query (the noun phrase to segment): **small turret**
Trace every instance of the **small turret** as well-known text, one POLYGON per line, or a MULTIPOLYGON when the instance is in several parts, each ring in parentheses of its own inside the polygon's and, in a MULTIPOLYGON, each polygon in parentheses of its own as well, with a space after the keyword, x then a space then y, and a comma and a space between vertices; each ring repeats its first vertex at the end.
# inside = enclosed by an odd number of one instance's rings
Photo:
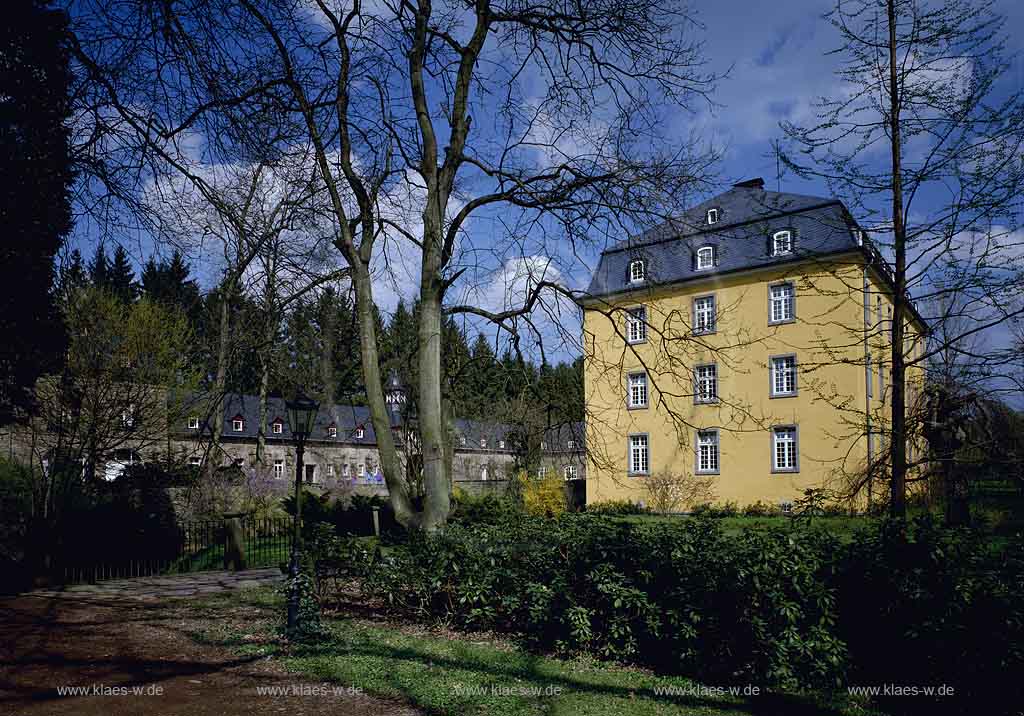
POLYGON ((385 399, 390 408, 394 412, 399 412, 405 405, 407 398, 407 392, 396 371, 391 371, 385 389, 385 399))

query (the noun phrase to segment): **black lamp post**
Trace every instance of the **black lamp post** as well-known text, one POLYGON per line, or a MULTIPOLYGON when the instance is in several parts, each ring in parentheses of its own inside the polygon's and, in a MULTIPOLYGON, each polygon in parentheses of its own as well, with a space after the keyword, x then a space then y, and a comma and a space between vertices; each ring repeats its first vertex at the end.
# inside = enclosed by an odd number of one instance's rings
POLYGON ((289 632, 293 632, 298 623, 299 595, 297 580, 300 570, 302 477, 305 440, 311 435, 318 410, 319 404, 299 390, 293 400, 286 402, 291 433, 296 449, 296 461, 294 531, 289 569, 289 573, 292 583, 288 600, 287 626, 289 632))

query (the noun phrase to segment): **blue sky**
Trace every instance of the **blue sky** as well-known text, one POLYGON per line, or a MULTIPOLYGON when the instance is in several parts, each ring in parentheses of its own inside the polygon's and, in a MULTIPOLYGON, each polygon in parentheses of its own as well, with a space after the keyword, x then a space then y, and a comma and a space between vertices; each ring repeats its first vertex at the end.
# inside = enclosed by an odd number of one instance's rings
MULTIPOLYGON (((733 0, 698 3, 697 8, 709 69, 716 73, 729 72, 729 77, 721 81, 713 97, 716 106, 710 107, 697 101, 695 114, 674 113, 666 118, 682 135, 696 128, 725 150, 719 169, 722 191, 735 181, 758 176, 765 177, 767 188, 827 196, 827 188, 786 175, 777 182, 775 161, 771 156, 771 141, 780 136, 779 121, 787 120, 806 125, 814 123, 814 100, 835 93, 837 85, 834 73, 839 58, 826 54, 840 43, 837 31, 821 16, 833 7, 833 2, 784 0, 768 3, 733 0)), ((499 247, 488 246, 486 220, 474 229, 474 243, 485 250, 495 248, 488 268, 497 275, 492 283, 480 274, 469 299, 486 302, 501 298, 507 278, 499 247)), ((390 310, 400 294, 409 295, 415 283, 415 257, 410 256, 408 271, 380 284, 377 296, 384 311, 390 310)), ((563 261, 563 280, 577 288, 585 287, 601 247, 592 247, 570 265, 563 261)), ((1002 0, 996 8, 1006 16, 1006 28, 1024 28, 1024 3, 1002 0)), ((126 246, 140 265, 153 246, 146 236, 138 236, 126 246)), ((74 239, 86 255, 91 254, 96 235, 86 229, 74 239)), ((1013 86, 1024 85, 1024 64, 1018 59, 1005 82, 1013 86)), ((1011 33, 1009 51, 1024 49, 1024 37, 1011 33)), ((200 274, 206 288, 216 280, 216 269, 208 268, 200 274)), ((564 345, 555 355, 567 358, 574 350, 564 345)))

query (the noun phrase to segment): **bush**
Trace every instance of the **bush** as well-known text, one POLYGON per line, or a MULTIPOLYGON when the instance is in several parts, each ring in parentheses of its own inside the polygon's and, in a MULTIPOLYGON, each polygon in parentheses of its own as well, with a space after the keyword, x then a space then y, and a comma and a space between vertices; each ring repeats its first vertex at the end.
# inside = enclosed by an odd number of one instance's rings
POLYGON ((30 517, 32 513, 32 476, 28 469, 12 461, 0 460, 0 570, 5 576, 2 591, 17 591, 28 586, 31 580, 29 564, 30 538, 30 517))
POLYGON ((526 471, 520 471, 515 478, 518 484, 524 510, 528 514, 538 517, 557 517, 566 512, 567 508, 564 479, 556 473, 540 478, 531 478, 526 471))
POLYGON ((648 496, 648 503, 651 509, 660 513, 676 512, 681 508, 691 508, 699 504, 704 504, 713 499, 715 494, 714 489, 715 480, 713 476, 699 475, 685 472, 679 473, 663 470, 643 478, 643 488, 648 496))
POLYGON ((725 518, 737 516, 740 512, 738 505, 734 500, 728 502, 719 504, 705 503, 696 505, 692 511, 692 515, 711 518, 725 518))
POLYGON ((777 505, 761 501, 746 505, 741 512, 742 516, 749 517, 760 517, 775 516, 781 514, 781 510, 777 505))
MULTIPOLYGON (((355 494, 348 500, 335 499, 329 492, 318 494, 303 490, 302 519, 305 539, 310 539, 317 524, 324 523, 332 525, 338 535, 367 536, 374 535, 373 516, 374 508, 378 511, 379 524, 382 536, 395 535, 401 532, 389 502, 380 496, 355 494)), ((293 515, 295 510, 295 497, 291 495, 282 500, 282 507, 288 515, 293 515)))
POLYGON ((494 525, 502 523, 507 520, 514 519, 523 514, 522 506, 513 499, 488 493, 480 495, 474 495, 457 488, 453 491, 452 510, 449 520, 450 523, 465 525, 486 524, 494 525))
POLYGON ((365 589, 401 612, 471 628, 518 633, 536 648, 628 661, 726 683, 753 682, 772 688, 800 689, 890 683, 949 685, 966 698, 1014 697, 1003 676, 1024 667, 1024 563, 1019 544, 995 554, 977 533, 943 530, 924 520, 912 526, 906 536, 889 528, 863 531, 849 544, 842 544, 825 531, 780 529, 726 534, 715 520, 699 519, 637 524, 609 520, 590 514, 568 514, 555 521, 526 517, 497 526, 451 526, 436 535, 415 535, 387 556, 363 561, 365 589))
POLYGON ((609 500, 586 504, 586 512, 594 515, 623 516, 645 514, 649 511, 642 505, 626 500, 609 500))

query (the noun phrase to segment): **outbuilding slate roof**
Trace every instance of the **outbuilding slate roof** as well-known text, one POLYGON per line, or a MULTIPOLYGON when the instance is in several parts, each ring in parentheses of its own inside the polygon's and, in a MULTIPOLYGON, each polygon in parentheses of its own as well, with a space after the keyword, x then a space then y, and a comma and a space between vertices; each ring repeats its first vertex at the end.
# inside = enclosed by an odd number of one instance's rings
POLYGON ((633 259, 644 259, 646 278, 642 286, 676 283, 707 276, 857 250, 861 245, 857 228, 842 203, 836 199, 767 191, 763 187, 763 180, 757 179, 737 184, 726 192, 701 203, 682 213, 679 217, 624 241, 603 252, 588 289, 589 296, 600 297, 634 289, 639 285, 630 282, 629 265, 633 259), (786 229, 793 231, 794 252, 781 256, 772 256, 769 244, 774 233, 786 229), (717 262, 713 269, 697 271, 695 267, 695 252, 706 244, 715 247, 717 262), (708 209, 718 209, 718 223, 707 224, 708 209))
MULTIPOLYGON (((328 407, 320 407, 310 440, 322 442, 376 447, 376 437, 368 407, 337 404, 328 407), (332 424, 337 428, 337 437, 331 437, 329 430, 332 424), (358 438, 356 432, 362 426, 363 436, 358 438)), ((222 434, 225 439, 237 438, 255 440, 258 432, 259 412, 259 400, 257 395, 231 394, 225 396, 222 414, 222 434), (233 431, 232 421, 237 418, 243 419, 243 431, 233 431)), ((453 426, 458 437, 466 438, 466 444, 456 443, 456 450, 480 449, 481 438, 487 441, 486 452, 511 452, 514 426, 502 423, 460 419, 455 419, 453 426), (500 441, 507 441, 505 449, 499 448, 500 441)), ((269 440, 292 440, 285 400, 279 397, 267 397, 267 404, 265 437, 269 440), (270 426, 280 418, 282 424, 282 433, 273 433, 270 426)), ((581 450, 584 443, 584 423, 570 423, 545 430, 546 452, 559 452, 565 450, 567 439, 575 439, 576 450, 581 450)), ((196 394, 191 401, 200 422, 200 429, 194 430, 181 426, 174 432, 179 435, 209 435, 208 417, 204 414, 206 401, 196 394)), ((401 427, 401 418, 396 410, 389 411, 393 427, 401 427)))

